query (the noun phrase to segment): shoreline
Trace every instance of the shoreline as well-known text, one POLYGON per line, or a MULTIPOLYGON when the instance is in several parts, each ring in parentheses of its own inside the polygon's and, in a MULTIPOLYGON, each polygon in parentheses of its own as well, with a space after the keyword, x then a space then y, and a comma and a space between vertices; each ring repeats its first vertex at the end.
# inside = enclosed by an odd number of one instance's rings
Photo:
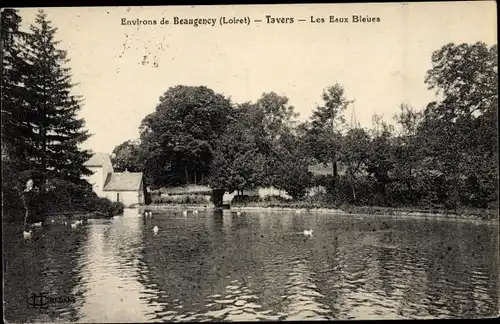
POLYGON ((329 207, 318 208, 318 207, 311 208, 299 207, 301 208, 270 206, 250 206, 238 205, 232 206, 228 209, 223 209, 217 208, 212 205, 192 204, 155 204, 157 205, 140 206, 139 210, 160 210, 199 209, 207 211, 218 211, 263 212, 294 212, 297 214, 322 214, 343 215, 383 217, 408 218, 439 219, 465 220, 488 221, 499 222, 498 211, 492 210, 465 210, 460 213, 444 210, 428 211, 417 208, 410 208, 406 207, 402 208, 377 207, 363 206, 348 206, 339 208, 329 207))

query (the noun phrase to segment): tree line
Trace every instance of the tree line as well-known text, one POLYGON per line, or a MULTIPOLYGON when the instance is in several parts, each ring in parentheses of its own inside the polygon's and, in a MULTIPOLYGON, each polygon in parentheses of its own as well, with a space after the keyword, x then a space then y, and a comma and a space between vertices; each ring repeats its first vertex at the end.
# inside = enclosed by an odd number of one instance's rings
POLYGON ((117 170, 144 171, 149 184, 157 187, 196 183, 229 192, 272 186, 285 191, 295 199, 304 199, 309 187, 320 186, 326 187, 326 193, 316 198, 331 203, 349 202, 354 204, 388 206, 431 206, 447 208, 466 206, 483 208, 492 207, 497 208, 498 178, 497 114, 498 96, 497 45, 490 46, 480 42, 472 44, 448 44, 437 50, 431 56, 432 68, 427 72, 425 82, 429 89, 435 91, 439 100, 428 103, 422 111, 402 103, 391 123, 374 114, 372 127, 367 129, 346 123, 345 112, 350 101, 341 84, 337 83, 325 88, 321 94, 322 104, 315 107, 309 120, 299 124, 295 110, 287 97, 272 92, 264 93, 255 102, 235 103, 230 99, 204 86, 177 86, 169 88, 161 97, 155 111, 142 120, 139 139, 123 142, 113 150, 113 162, 117 170), (311 173, 309 167, 317 162, 331 168, 331 174, 317 175, 311 173))
POLYGON ((2 206, 7 218, 18 219, 25 216, 24 209, 27 209, 27 221, 37 221, 49 212, 98 210, 111 213, 118 212, 122 208, 106 199, 100 199, 94 194, 90 185, 82 177, 91 173, 83 164, 91 157, 91 151, 79 149, 79 145, 90 137, 83 119, 78 117, 81 106, 81 99, 72 94, 73 86, 70 69, 65 66, 68 61, 66 52, 58 48, 59 43, 56 39, 57 28, 53 27, 45 12, 41 9, 27 33, 20 30, 21 18, 16 10, 4 9, 1 14, 2 76, 1 108, 2 128, 2 206), (26 182, 33 182, 33 189, 26 193, 26 182))

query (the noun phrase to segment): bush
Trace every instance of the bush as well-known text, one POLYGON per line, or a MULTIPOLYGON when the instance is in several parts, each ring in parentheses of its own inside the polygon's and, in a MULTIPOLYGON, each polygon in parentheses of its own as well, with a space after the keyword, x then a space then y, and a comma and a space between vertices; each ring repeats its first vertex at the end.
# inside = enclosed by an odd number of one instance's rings
POLYGON ((268 202, 286 202, 289 200, 281 196, 273 195, 271 196, 267 196, 262 199, 263 201, 268 202))
POLYGON ((29 222, 45 221, 47 214, 68 213, 79 213, 98 212, 110 216, 118 215, 123 213, 125 206, 120 202, 113 202, 106 198, 99 197, 92 191, 92 187, 86 182, 74 183, 59 179, 52 179, 49 184, 46 192, 34 191, 26 194, 26 198, 29 211, 29 222))
POLYGON ((207 196, 191 195, 186 195, 162 196, 156 195, 152 197, 152 202, 155 204, 207 204, 209 201, 209 197, 207 196))
POLYGON ((14 188, 17 184, 18 178, 16 173, 15 173, 11 164, 5 161, 2 161, 2 219, 8 221, 18 221, 22 222, 24 218, 25 213, 22 200, 18 192, 14 188))
POLYGON ((210 200, 214 205, 214 206, 218 208, 222 206, 223 204, 223 198, 225 191, 225 190, 218 189, 214 189, 211 193, 210 200))
POLYGON ((94 207, 92 211, 97 212, 104 214, 108 216, 112 216, 124 214, 123 213, 125 207, 123 203, 119 202, 113 202, 106 198, 99 197, 95 197, 92 201, 94 207))
POLYGON ((256 202, 260 202, 261 200, 259 196, 240 195, 235 195, 231 201, 232 204, 244 204, 256 202))

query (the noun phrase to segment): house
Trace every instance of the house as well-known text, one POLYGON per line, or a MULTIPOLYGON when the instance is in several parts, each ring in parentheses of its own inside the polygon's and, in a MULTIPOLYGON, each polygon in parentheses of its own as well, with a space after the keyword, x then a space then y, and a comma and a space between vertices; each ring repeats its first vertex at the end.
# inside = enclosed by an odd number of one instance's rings
POLYGON ((95 153, 84 165, 94 173, 85 179, 93 186, 94 192, 100 197, 105 197, 112 201, 117 201, 121 202, 127 207, 145 204, 146 189, 142 172, 128 172, 126 169, 125 172, 114 172, 109 154, 105 153, 95 153))

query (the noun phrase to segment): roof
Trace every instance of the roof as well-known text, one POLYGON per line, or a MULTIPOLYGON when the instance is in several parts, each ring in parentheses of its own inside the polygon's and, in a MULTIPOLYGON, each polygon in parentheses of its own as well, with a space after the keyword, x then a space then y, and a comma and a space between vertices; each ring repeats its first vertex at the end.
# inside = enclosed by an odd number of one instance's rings
POLYGON ((142 178, 143 172, 123 172, 121 173, 110 173, 107 180, 103 190, 106 191, 138 191, 140 188, 142 182, 142 178))
POLYGON ((110 157, 108 153, 94 153, 94 154, 88 161, 84 163, 84 166, 90 167, 94 167, 103 166, 107 160, 110 161, 110 157))

